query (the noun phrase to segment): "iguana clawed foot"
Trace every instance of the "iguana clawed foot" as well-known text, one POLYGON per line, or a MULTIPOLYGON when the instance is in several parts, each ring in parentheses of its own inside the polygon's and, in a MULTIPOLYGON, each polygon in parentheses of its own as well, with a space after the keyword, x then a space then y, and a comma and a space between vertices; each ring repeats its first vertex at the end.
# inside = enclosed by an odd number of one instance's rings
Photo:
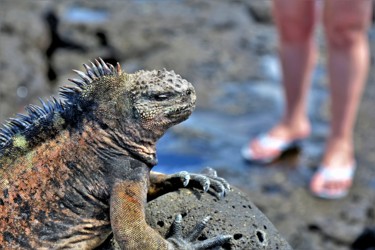
POLYGON ((210 217, 205 217, 202 221, 198 222, 192 231, 185 236, 182 235, 182 217, 179 213, 176 217, 171 227, 171 236, 167 240, 173 245, 174 249, 193 250, 197 250, 210 248, 220 246, 228 242, 232 239, 232 235, 223 235, 217 236, 213 238, 201 241, 195 242, 206 226, 208 221, 210 220, 210 217))
POLYGON ((225 196, 230 189, 230 185, 229 184, 226 180, 222 178, 217 176, 217 174, 215 170, 211 168, 205 168, 202 172, 201 174, 190 173, 186 171, 182 171, 175 174, 169 175, 168 178, 179 178, 182 182, 184 187, 188 186, 190 182, 191 183, 197 183, 203 188, 204 192, 208 191, 210 187, 215 191, 219 199, 225 196))

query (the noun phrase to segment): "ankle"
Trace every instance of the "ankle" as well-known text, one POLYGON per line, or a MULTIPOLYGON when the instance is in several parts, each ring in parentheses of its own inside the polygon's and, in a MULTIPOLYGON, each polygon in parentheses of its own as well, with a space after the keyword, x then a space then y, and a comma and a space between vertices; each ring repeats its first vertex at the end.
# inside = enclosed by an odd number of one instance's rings
POLYGON ((308 120, 292 123, 289 122, 284 120, 282 120, 278 123, 271 129, 270 134, 281 138, 288 139, 301 139, 307 137, 310 133, 311 130, 309 121, 308 120))
POLYGON ((297 119, 282 119, 280 123, 279 122, 280 127, 282 127, 286 130, 288 130, 291 135, 295 137, 305 137, 309 135, 311 131, 311 127, 309 119, 306 117, 301 117, 297 119))
POLYGON ((332 149, 341 150, 347 152, 352 152, 353 150, 353 140, 350 138, 340 137, 336 137, 330 136, 327 140, 327 149, 332 149))
POLYGON ((354 148, 353 143, 351 139, 339 138, 329 138, 327 142, 325 153, 323 157, 322 163, 327 166, 334 165, 341 165, 346 166, 352 164, 354 160, 354 148))
POLYGON ((311 130, 311 127, 309 122, 296 122, 298 123, 288 124, 282 123, 283 126, 287 127, 292 131, 297 134, 309 134, 311 130))

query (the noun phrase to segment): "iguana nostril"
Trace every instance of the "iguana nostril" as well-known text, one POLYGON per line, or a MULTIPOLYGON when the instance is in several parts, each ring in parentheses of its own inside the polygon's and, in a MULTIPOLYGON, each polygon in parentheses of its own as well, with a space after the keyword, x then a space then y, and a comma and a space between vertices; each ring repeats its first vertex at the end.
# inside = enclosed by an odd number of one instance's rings
POLYGON ((192 92, 189 88, 186 92, 186 95, 191 95, 192 93, 192 92))

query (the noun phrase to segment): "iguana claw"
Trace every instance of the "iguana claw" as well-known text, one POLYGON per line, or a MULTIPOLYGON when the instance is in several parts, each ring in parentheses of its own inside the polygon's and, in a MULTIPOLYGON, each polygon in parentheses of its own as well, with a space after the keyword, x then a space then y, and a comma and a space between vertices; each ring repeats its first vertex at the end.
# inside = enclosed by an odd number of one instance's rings
POLYGON ((201 174, 189 173, 185 171, 182 171, 178 173, 170 175, 169 178, 176 178, 180 179, 184 187, 187 187, 190 183, 194 182, 199 184, 200 187, 202 187, 204 192, 207 192, 211 187, 217 194, 218 198, 221 198, 225 196, 230 189, 230 185, 229 184, 226 180, 222 178, 217 176, 217 174, 215 170, 211 168, 206 168, 201 174))
POLYGON ((173 249, 185 249, 198 250, 216 247, 221 246, 226 243, 232 239, 232 235, 223 235, 217 236, 213 238, 201 241, 194 243, 192 242, 196 241, 206 226, 211 217, 208 216, 196 224, 196 226, 185 236, 182 235, 182 217, 179 213, 176 217, 171 227, 170 237, 167 240, 173 245, 173 249))
POLYGON ((185 187, 189 184, 190 178, 190 174, 186 171, 182 171, 176 174, 174 174, 175 177, 179 177, 182 181, 184 187, 185 187))

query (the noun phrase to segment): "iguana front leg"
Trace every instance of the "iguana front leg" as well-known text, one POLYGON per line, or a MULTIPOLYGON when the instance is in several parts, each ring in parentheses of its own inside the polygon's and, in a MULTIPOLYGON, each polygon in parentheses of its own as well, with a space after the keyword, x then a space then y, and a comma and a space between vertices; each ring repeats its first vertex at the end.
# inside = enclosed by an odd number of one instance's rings
POLYGON ((183 237, 181 228, 182 220, 181 215, 177 215, 176 219, 172 227, 172 236, 166 240, 157 232, 148 225, 145 220, 145 209, 147 194, 147 180, 137 181, 129 180, 125 180, 114 184, 110 201, 110 210, 111 224, 114 235, 114 237, 121 249, 174 250, 196 250, 209 248, 222 245, 227 242, 232 238, 230 235, 221 235, 214 238, 202 241, 196 242, 195 241, 204 228, 209 218, 206 218, 197 224, 197 226, 187 235, 183 237))
POLYGON ((121 248, 122 249, 158 249, 162 250, 173 249, 172 244, 167 241, 158 233, 148 225, 145 220, 145 208, 147 196, 147 180, 124 180, 114 184, 112 189, 112 193, 110 199, 110 210, 111 224, 115 239, 121 248))
MULTIPOLYGON (((193 229, 191 233, 185 237, 181 235, 181 216, 176 216, 175 227, 174 232, 168 240, 165 239, 147 224, 145 218, 145 209, 147 201, 147 192, 150 182, 157 188, 164 185, 154 185, 163 183, 176 189, 175 181, 180 182, 190 178, 204 184, 203 186, 208 186, 203 183, 207 183, 207 176, 190 174, 184 172, 173 175, 151 174, 151 181, 149 172, 143 167, 133 168, 122 178, 115 178, 111 184, 110 207, 110 215, 111 225, 114 237, 121 249, 144 249, 151 250, 156 249, 160 250, 187 249, 195 250, 198 249, 204 249, 210 247, 219 246, 230 240, 231 236, 220 236, 197 243, 193 243, 206 224, 207 219, 197 224, 197 227, 193 229)), ((114 176, 120 176, 114 167, 113 172, 114 176)), ((208 182, 216 183, 216 180, 212 179, 208 182)))

